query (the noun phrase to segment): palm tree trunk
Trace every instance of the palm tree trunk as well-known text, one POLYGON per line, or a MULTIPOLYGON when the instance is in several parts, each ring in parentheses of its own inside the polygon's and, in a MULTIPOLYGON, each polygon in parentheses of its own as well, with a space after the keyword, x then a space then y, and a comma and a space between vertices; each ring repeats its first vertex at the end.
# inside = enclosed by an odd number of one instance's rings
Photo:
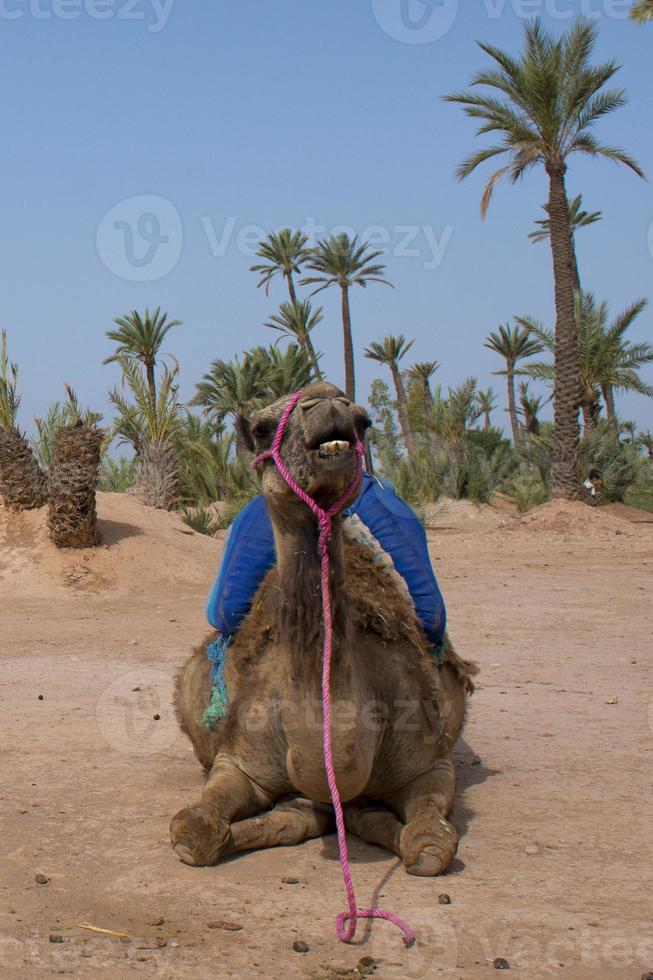
POLYGON ((147 361, 146 364, 146 374, 148 387, 153 408, 156 412, 156 389, 155 374, 154 370, 155 366, 154 362, 147 361))
POLYGON ((565 499, 577 499, 579 492, 578 469, 580 434, 578 414, 581 388, 574 294, 577 273, 572 242, 568 203, 565 186, 565 164, 547 163, 546 167, 549 178, 549 196, 550 240, 553 264, 556 315, 555 338, 554 437, 553 496, 565 499))
POLYGON ((405 387, 396 361, 393 361, 390 366, 397 397, 397 410, 402 433, 409 458, 414 459, 416 451, 416 446, 414 436, 410 425, 405 387))
POLYGON ((514 371, 513 367, 509 363, 507 373, 507 387, 509 412, 514 447, 516 451, 520 445, 520 433, 516 404, 514 371))
POLYGON ((296 292, 293 279, 291 271, 285 274, 286 275, 290 300, 293 305, 297 302, 296 292))
POLYGON ((616 411, 614 397, 614 390, 612 385, 607 384, 601 386, 602 395, 605 403, 607 420, 614 426, 616 425, 616 411))
POLYGON ((319 367, 318 361, 315 349, 310 336, 307 330, 305 337, 303 346, 304 346, 312 365, 315 376, 315 380, 322 380, 322 373, 319 367))
POLYGON ((484 416, 484 431, 488 431, 491 427, 491 419, 489 411, 485 411, 484 416))
POLYGON ((343 334, 343 341, 345 372, 345 394, 351 401, 355 401, 355 371, 349 300, 348 287, 342 284, 341 289, 341 303, 343 334))

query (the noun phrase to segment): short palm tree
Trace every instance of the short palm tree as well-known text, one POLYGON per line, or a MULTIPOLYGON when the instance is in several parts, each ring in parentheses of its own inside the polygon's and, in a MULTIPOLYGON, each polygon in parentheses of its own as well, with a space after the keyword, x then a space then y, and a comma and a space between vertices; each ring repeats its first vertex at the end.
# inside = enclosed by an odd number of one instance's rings
POLYGON ((504 358, 506 362, 505 370, 493 373, 506 377, 509 412, 514 447, 519 449, 520 441, 520 433, 515 394, 515 378, 517 363, 540 352, 544 349, 543 343, 531 334, 530 330, 526 327, 506 324, 499 327, 497 332, 492 332, 488 337, 484 345, 504 358))
POLYGON ((306 350, 295 343, 290 343, 283 351, 276 344, 268 347, 257 347, 248 352, 248 356, 259 359, 267 371, 267 384, 265 397, 271 401, 296 392, 304 388, 315 380, 313 363, 306 350))
MULTIPOLYGON (((101 544, 101 535, 98 527, 96 508, 96 492, 105 433, 94 424, 86 424, 78 411, 77 421, 59 426, 54 435, 51 472, 49 481, 48 526, 51 540, 58 548, 86 548, 101 544)), ((89 420, 98 419, 97 415, 90 414, 89 420)))
MULTIPOLYGON (((592 293, 577 294, 576 307, 576 318, 578 325, 579 360, 582 389, 581 405, 586 431, 593 431, 597 427, 601 405, 600 399, 603 394, 608 419, 615 424, 614 390, 628 390, 653 398, 653 387, 644 382, 639 373, 642 366, 653 362, 653 346, 645 342, 633 343, 625 339, 625 333, 646 307, 647 300, 639 300, 633 303, 610 324, 607 303, 597 304, 592 293)), ((555 335, 532 317, 517 318, 520 324, 541 340, 543 349, 555 353, 555 335)), ((532 376, 553 383, 555 376, 553 363, 539 362, 528 366, 525 372, 532 376)))
POLYGON ((412 460, 415 456, 416 448, 415 440, 410 423, 406 393, 401 372, 399 368, 399 362, 411 348, 414 341, 407 341, 405 337, 401 334, 397 336, 387 335, 382 342, 373 342, 365 351, 365 356, 389 367, 395 388, 397 400, 397 412, 408 455, 412 460))
POLYGON ((147 308, 143 317, 136 310, 114 321, 118 329, 107 331, 106 337, 117 344, 115 353, 103 361, 104 365, 126 358, 140 362, 144 366, 152 404, 156 405, 157 400, 155 370, 163 342, 167 334, 173 327, 181 325, 181 321, 167 319, 168 313, 161 314, 158 306, 151 315, 147 308))
POLYGON ((569 158, 577 152, 590 157, 603 157, 625 165, 643 177, 640 167, 624 150, 600 143, 591 132, 595 122, 626 103, 624 91, 604 88, 620 67, 612 60, 596 66, 590 62, 597 38, 597 28, 583 19, 558 37, 545 30, 539 20, 526 23, 523 53, 516 58, 489 44, 479 45, 495 64, 477 73, 471 85, 490 88, 492 94, 482 95, 470 90, 446 96, 448 100, 462 105, 467 115, 480 120, 479 134, 498 133, 501 142, 472 154, 458 169, 459 180, 469 176, 481 163, 505 155, 508 161, 490 176, 482 198, 481 211, 484 217, 497 182, 506 176, 515 184, 532 166, 543 166, 549 185, 548 210, 555 291, 556 329, 554 408, 554 495, 573 499, 578 493, 579 422, 578 417, 580 383, 574 307, 575 276, 571 221, 565 182, 569 158))
POLYGON ((639 434, 638 441, 641 447, 645 449, 649 460, 653 461, 653 434, 648 430, 639 434))
POLYGON ((491 428, 491 414, 497 406, 497 398, 491 386, 486 390, 479 390, 476 394, 478 406, 484 418, 484 423, 483 427, 486 432, 491 428))
POLYGON ((133 401, 128 401, 123 389, 116 387, 109 394, 109 399, 118 412, 113 432, 125 442, 131 442, 136 450, 138 459, 137 485, 142 492, 147 505, 166 510, 172 510, 178 503, 180 487, 180 467, 175 445, 176 438, 184 423, 178 398, 178 367, 165 368, 154 401, 148 381, 139 363, 124 354, 119 360, 124 380, 131 393, 133 401))
MULTIPOLYGON (((196 386, 196 394, 189 404, 201 406, 208 417, 221 422, 229 416, 235 421, 240 414, 248 414, 260 406, 262 399, 268 395, 271 372, 269 363, 263 358, 247 354, 241 359, 237 357, 230 362, 219 359, 212 362, 210 369, 196 386)), ((245 446, 237 431, 236 451, 239 456, 245 452, 245 446)))
POLYGON ((312 330, 324 319, 321 306, 313 312, 311 302, 307 300, 281 303, 278 313, 270 316, 270 320, 264 326, 278 331, 287 336, 292 337, 307 354, 311 362, 316 381, 322 378, 318 363, 318 358, 310 335, 312 330))
POLYGON ((536 396, 531 393, 528 381, 519 383, 519 398, 523 420, 523 429, 530 435, 540 435, 540 413, 545 403, 545 399, 540 396, 536 396))
POLYGON ((349 294, 349 290, 354 284, 365 288, 372 281, 392 286, 383 276, 385 272, 385 265, 376 261, 383 253, 378 250, 371 250, 368 242, 359 242, 357 237, 350 238, 345 232, 318 242, 307 262, 307 267, 319 274, 301 279, 303 285, 318 285, 312 295, 332 285, 338 286, 341 291, 341 304, 345 375, 345 393, 350 400, 355 400, 355 368, 349 294))
POLYGON ((18 369, 15 363, 10 361, 7 350, 7 333, 3 330, 0 351, 0 495, 7 507, 16 510, 37 508, 44 504, 47 494, 46 479, 27 440, 17 427, 17 416, 21 398, 18 392, 18 369))
POLYGON ((266 261, 251 267, 250 271, 258 273, 259 277, 257 287, 263 287, 267 297, 271 281, 280 274, 286 281, 291 303, 295 303, 297 299, 293 276, 300 275, 301 267, 310 255, 309 251, 306 247, 309 236, 285 227, 278 232, 272 232, 265 241, 261 241, 256 254, 266 261))
POLYGON ((440 366, 439 362, 435 361, 431 362, 418 362, 410 366, 405 372, 406 377, 420 387, 426 408, 432 408, 433 404, 433 395, 430 384, 431 379, 434 375, 440 366))
POLYGON ((636 22, 642 24, 647 22, 653 19, 653 0, 637 0, 631 9, 630 14, 631 19, 636 22))

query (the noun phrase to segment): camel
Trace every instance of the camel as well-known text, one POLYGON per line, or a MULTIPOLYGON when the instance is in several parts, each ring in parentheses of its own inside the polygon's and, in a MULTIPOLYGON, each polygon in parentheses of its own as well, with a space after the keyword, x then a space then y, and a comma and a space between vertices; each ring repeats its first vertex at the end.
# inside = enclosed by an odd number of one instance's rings
MULTIPOLYGON (((229 707, 214 732, 202 722, 212 694, 206 643, 197 648, 178 674, 175 703, 179 722, 208 774, 201 801, 182 809, 171 821, 171 842, 179 858, 188 865, 208 866, 238 851, 294 844, 333 832, 334 821, 323 755, 321 681, 323 631, 317 522, 308 507, 291 491, 269 458, 257 468, 273 526, 278 561, 260 586, 249 613, 229 646, 225 676, 229 707)), ((333 643, 331 678, 333 759, 348 832, 399 855, 408 873, 432 877, 446 871, 457 849, 457 833, 448 818, 454 802, 455 776, 451 753, 464 722, 466 698, 476 666, 458 657, 447 637, 442 666, 433 656, 408 597, 364 545, 349 535, 341 512, 334 519, 330 546, 333 643)), ((355 445, 371 422, 363 408, 350 402, 336 386, 321 381, 306 388, 288 420, 281 449, 285 464, 299 486, 326 510, 354 484, 347 506, 357 497, 355 445)), ((258 455, 270 447, 288 397, 238 422, 246 446, 258 455)))

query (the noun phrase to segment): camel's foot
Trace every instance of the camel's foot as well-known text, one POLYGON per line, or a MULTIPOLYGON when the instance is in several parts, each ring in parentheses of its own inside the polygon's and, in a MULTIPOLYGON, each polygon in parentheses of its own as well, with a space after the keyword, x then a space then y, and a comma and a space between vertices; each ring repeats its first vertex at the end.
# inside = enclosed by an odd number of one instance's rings
POLYGON ((406 871, 411 874, 421 876, 436 876, 446 871, 456 853, 458 842, 458 837, 455 829, 446 819, 427 811, 414 817, 402 830, 400 841, 401 855, 406 871))
POLYGON ((229 824, 220 817, 215 807, 205 802, 183 808, 171 821, 170 829, 172 846, 182 862, 192 866, 203 866, 214 865, 228 849, 230 834, 229 824))

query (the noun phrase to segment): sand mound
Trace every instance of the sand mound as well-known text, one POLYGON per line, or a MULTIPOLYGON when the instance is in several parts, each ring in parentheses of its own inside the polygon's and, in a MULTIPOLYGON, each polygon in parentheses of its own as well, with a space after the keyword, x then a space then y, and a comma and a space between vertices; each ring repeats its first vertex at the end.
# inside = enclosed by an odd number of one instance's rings
POLYGON ((579 534, 585 537, 600 537, 606 534, 631 534, 635 532, 632 524, 601 507, 592 507, 577 501, 555 500, 535 508, 522 516, 514 524, 515 528, 558 533, 579 534))
POLYGON ((163 591, 204 592, 216 569, 220 555, 222 534, 214 539, 196 533, 184 524, 179 515, 145 507, 136 495, 97 493, 97 508, 103 544, 93 549, 58 550, 49 540, 47 529, 47 508, 15 514, 0 507, 0 590, 2 597, 51 594, 57 588, 88 592, 115 592, 137 596, 156 596, 163 591))
POLYGON ((426 526, 432 530, 463 532, 467 531, 492 530, 512 522, 515 509, 514 505, 505 502, 509 498, 504 498, 496 504, 476 504, 467 500, 456 500, 448 498, 443 498, 436 503, 424 505, 422 511, 426 526))

